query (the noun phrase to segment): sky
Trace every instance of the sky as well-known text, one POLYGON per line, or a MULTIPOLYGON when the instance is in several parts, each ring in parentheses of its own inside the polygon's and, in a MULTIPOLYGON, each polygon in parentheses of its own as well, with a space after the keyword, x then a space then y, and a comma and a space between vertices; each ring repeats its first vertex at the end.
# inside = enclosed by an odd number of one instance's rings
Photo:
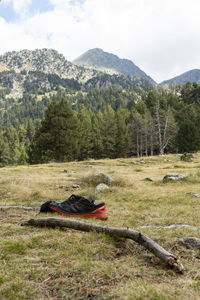
POLYGON ((157 82, 169 79, 192 69, 200 69, 200 0, 0 0, 0 55, 10 51, 17 51, 25 49, 52 48, 64 55, 67 60, 71 61, 90 49, 95 48, 100 48, 107 52, 115 54, 122 58, 130 59, 157 82))

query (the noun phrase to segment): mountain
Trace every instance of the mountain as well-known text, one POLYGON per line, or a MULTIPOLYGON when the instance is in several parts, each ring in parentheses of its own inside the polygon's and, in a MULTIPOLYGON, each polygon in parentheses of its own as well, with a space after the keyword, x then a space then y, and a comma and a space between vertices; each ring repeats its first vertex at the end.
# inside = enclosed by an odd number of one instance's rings
POLYGON ((199 84, 200 82, 200 69, 193 69, 171 79, 161 82, 160 85, 164 85, 177 84, 186 84, 188 82, 195 82, 199 84))
POLYGON ((152 86, 152 82, 148 78, 142 77, 129 77, 118 74, 108 74, 101 71, 76 65, 66 60, 63 55, 52 49, 37 49, 32 51, 28 50, 16 51, 8 52, 0 56, 0 91, 8 98, 12 98, 17 99, 23 96, 23 93, 36 94, 42 95, 53 91, 57 91, 61 89, 69 89, 77 91, 80 90, 87 91, 92 88, 102 89, 115 85, 122 89, 129 89, 140 86, 144 89, 148 89, 152 86))
POLYGON ((126 76, 132 76, 140 78, 143 78, 149 81, 153 84, 155 84, 155 81, 138 67, 130 60, 126 59, 122 59, 115 55, 111 53, 105 52, 102 49, 96 48, 87 51, 79 57, 74 60, 73 61, 74 64, 81 66, 89 67, 110 74, 120 74, 126 76))
POLYGON ((97 74, 97 71, 80 67, 75 65, 70 62, 66 60, 64 56, 53 49, 38 49, 34 50, 28 50, 16 51, 8 52, 0 56, 0 72, 5 71, 14 70, 17 74, 23 70, 30 71, 38 71, 42 72, 46 74, 55 74, 62 78, 74 79, 78 81, 85 82, 89 79, 97 74))

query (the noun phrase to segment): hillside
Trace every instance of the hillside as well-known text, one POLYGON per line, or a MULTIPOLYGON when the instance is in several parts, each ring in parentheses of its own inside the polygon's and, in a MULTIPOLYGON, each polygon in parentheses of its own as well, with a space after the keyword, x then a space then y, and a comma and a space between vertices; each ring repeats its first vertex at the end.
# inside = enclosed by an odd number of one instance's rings
POLYGON ((198 69, 193 69, 195 70, 191 70, 173 78, 168 80, 166 80, 160 83, 160 85, 168 85, 179 84, 183 85, 187 83, 188 82, 194 82, 199 84, 200 82, 200 70, 198 69))
MULTIPOLYGON (((200 157, 198 153, 191 163, 180 161, 179 154, 162 157, 158 156, 141 159, 89 160, 84 162, 56 163, 28 166, 11 166, 0 169, 0 206, 27 206, 35 209, 31 211, 1 208, 0 213, 1 226, 0 237, 1 257, 0 274, 0 296, 1 300, 22 299, 102 299, 159 299, 180 300, 199 299, 199 271, 200 265, 199 250, 187 249, 178 243, 179 239, 188 236, 199 238, 200 221, 199 216, 199 199, 193 195, 199 193, 200 176, 197 168, 200 164, 200 157), (52 217, 51 213, 36 216, 42 203, 50 200, 60 202, 65 200, 73 193, 87 198, 94 197, 97 204, 105 201, 109 219, 105 222, 94 219, 79 219, 85 222, 102 226, 120 227, 136 230, 148 236, 180 259, 185 268, 185 273, 182 275, 169 268, 151 253, 133 241, 122 238, 114 238, 103 234, 83 232, 65 228, 44 228, 25 226, 20 225, 31 218, 46 217, 52 217), (94 192, 95 188, 94 174, 107 173, 114 178, 114 182, 108 189, 98 194, 94 192), (168 173, 180 173, 188 177, 184 182, 163 183, 162 179, 168 173), (178 224, 178 228, 168 227, 173 224, 178 224), (74 183, 81 186, 77 189, 73 188, 74 183), (184 227, 179 226, 182 224, 189 225, 184 227), (146 179, 150 177, 153 181, 146 179)), ((64 218, 55 213, 53 217, 64 218)))
POLYGON ((132 76, 140 78, 143 78, 151 82, 151 84, 155 84, 155 81, 138 67, 130 60, 126 59, 122 59, 115 55, 111 53, 105 52, 102 49, 97 48, 89 50, 73 61, 74 64, 87 67, 94 68, 94 69, 109 73, 110 74, 120 74, 126 76, 132 76))
POLYGON ((6 98, 12 98, 17 99, 22 97, 24 93, 43 95, 55 91, 69 89, 77 91, 80 90, 87 91, 92 88, 96 88, 100 89, 109 87, 115 85, 122 89, 130 89, 138 86, 147 89, 152 86, 152 82, 145 78, 133 77, 126 77, 119 74, 110 75, 93 69, 75 65, 65 59, 63 55, 52 49, 38 49, 33 51, 27 50, 9 52, 0 56, 0 90, 5 94, 6 98))
POLYGON ((64 56, 60 54, 55 50, 51 49, 45 49, 28 50, 16 51, 8 52, 0 56, 0 71, 9 71, 14 70, 17 74, 24 70, 28 72, 31 71, 38 71, 42 72, 46 74, 55 74, 62 78, 73 79, 81 82, 85 82, 89 79, 97 74, 97 72, 93 70, 88 69, 79 67, 66 60, 64 56))

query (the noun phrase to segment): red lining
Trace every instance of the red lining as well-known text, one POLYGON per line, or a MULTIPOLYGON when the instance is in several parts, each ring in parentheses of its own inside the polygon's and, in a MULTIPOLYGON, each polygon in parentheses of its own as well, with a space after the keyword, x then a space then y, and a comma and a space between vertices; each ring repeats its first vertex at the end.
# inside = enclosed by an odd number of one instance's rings
POLYGON ((51 209, 58 212, 59 213, 65 216, 74 217, 79 217, 90 218, 94 218, 101 219, 108 218, 108 216, 105 210, 105 206, 102 207, 104 208, 100 208, 88 214, 68 214, 61 211, 54 207, 50 206, 51 209))

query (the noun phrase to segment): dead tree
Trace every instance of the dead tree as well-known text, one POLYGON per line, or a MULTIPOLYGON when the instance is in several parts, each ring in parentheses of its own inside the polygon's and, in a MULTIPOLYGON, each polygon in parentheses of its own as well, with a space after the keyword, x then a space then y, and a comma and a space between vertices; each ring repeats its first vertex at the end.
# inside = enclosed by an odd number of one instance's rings
POLYGON ((155 117, 157 129, 158 138, 159 150, 159 154, 163 156, 164 152, 165 149, 168 145, 174 134, 175 124, 170 107, 169 105, 168 108, 165 119, 164 119, 160 109, 160 104, 159 100, 156 104, 155 109, 155 117))
POLYGON ((129 229, 121 228, 116 228, 110 227, 91 224, 79 221, 60 218, 37 218, 35 219, 31 219, 27 222, 23 223, 22 225, 38 226, 43 227, 65 227, 77 230, 84 231, 88 232, 95 231, 99 233, 104 233, 109 235, 133 240, 147 249, 167 265, 172 268, 181 273, 183 273, 184 268, 181 262, 172 254, 167 251, 158 244, 152 240, 148 237, 144 235, 139 232, 129 229))

